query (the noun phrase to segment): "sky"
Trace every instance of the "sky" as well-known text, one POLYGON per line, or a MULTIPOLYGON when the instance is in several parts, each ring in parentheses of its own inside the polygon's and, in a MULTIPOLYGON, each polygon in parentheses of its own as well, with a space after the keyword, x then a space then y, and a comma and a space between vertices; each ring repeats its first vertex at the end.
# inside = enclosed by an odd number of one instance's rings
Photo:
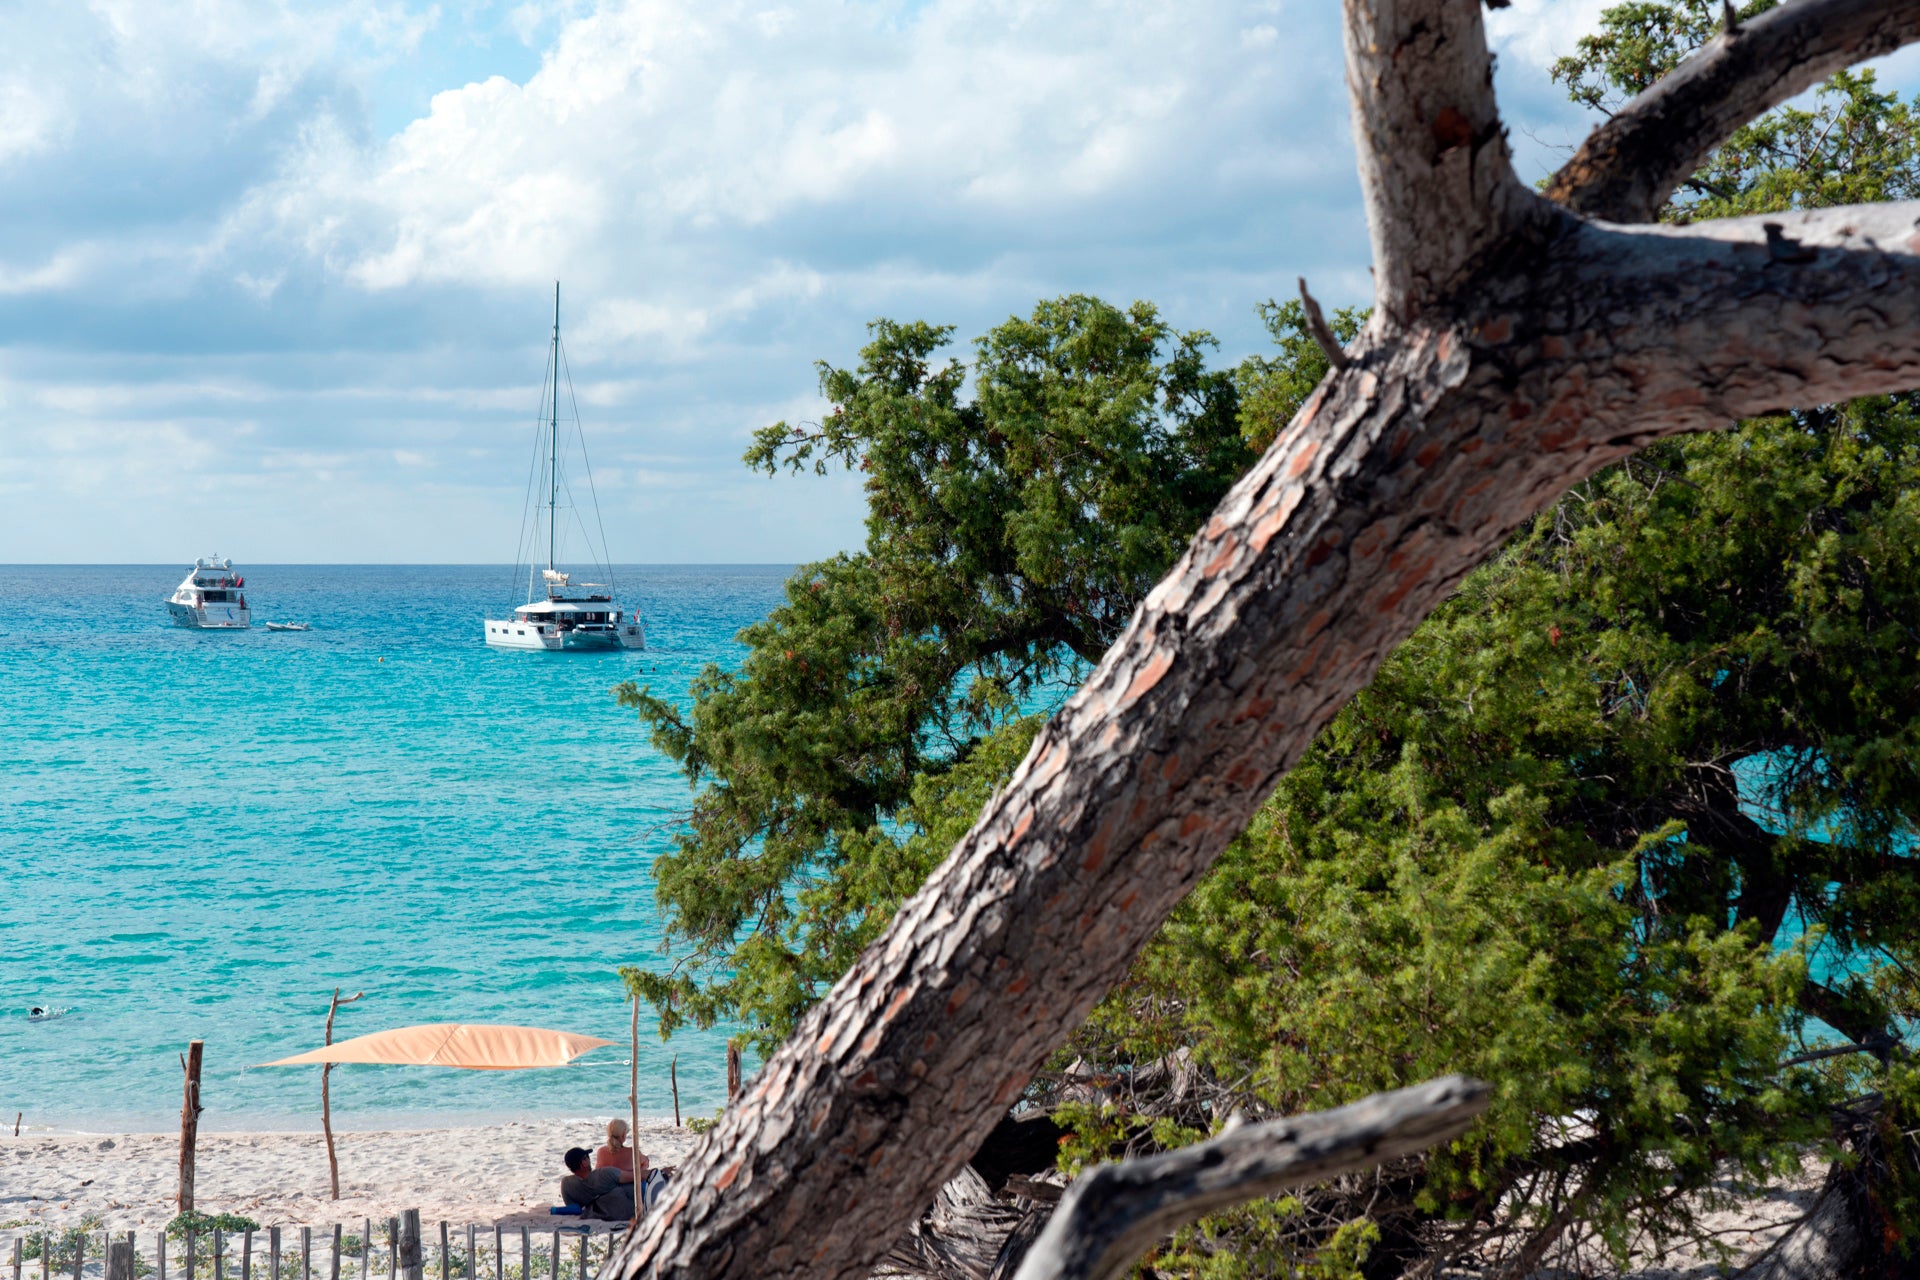
MULTIPOLYGON (((859 546, 866 536, 856 480, 752 474, 738 460, 757 427, 818 419, 816 360, 849 366, 877 317, 954 324, 961 345, 1039 299, 1074 292, 1153 301, 1174 326, 1214 333, 1223 365, 1263 347, 1255 306, 1306 276, 1323 303, 1368 301, 1367 240, 1353 165, 1335 0, 792 0, 787 4, 722 0, 0 0, 0 562, 182 563, 216 551, 240 562, 506 563, 517 546, 555 285, 611 558, 618 562, 802 562, 859 546)), ((1490 16, 1502 105, 1524 179, 1550 172, 1590 125, 1546 73, 1603 8, 1602 0, 1521 0, 1490 16)), ((1910 90, 1920 66, 1901 54, 1887 73, 1910 90)))

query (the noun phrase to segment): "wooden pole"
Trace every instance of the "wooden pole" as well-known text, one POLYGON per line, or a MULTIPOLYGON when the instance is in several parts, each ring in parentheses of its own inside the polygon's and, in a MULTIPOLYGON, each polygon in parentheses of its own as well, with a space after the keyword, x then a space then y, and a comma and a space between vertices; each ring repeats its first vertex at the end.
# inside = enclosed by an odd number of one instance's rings
MULTIPOLYGON (((633 997, 630 1049, 630 1123, 628 1139, 630 1153, 637 1152, 638 1128, 637 1100, 638 1054, 638 1028, 640 1005, 639 995, 633 997)), ((630 1226, 638 1223, 641 1207, 640 1184, 637 1176, 634 1187, 634 1210, 630 1222, 630 1226)), ((631 1160, 637 1172, 638 1164, 637 1157, 631 1160)), ((584 1278, 584 1256, 583 1252, 583 1274, 584 1278)))
POLYGON ((423 1280, 423 1244, 421 1236, 420 1211, 416 1208, 403 1210, 398 1222, 398 1234, 397 1265, 403 1280, 423 1280))
POLYGON ((134 1253, 133 1244, 127 1240, 116 1240, 108 1239, 104 1280, 134 1280, 134 1253))
POLYGON ((467 1224, 466 1260, 463 1272, 464 1280, 477 1280, 478 1274, 478 1263, 476 1251, 476 1227, 471 1222, 467 1224))
POLYGON ((220 1229, 216 1228, 213 1233, 212 1259, 213 1275, 213 1280, 223 1280, 224 1234, 220 1229))
POLYGON ((366 1218, 363 1223, 361 1258, 361 1280, 369 1280, 370 1266, 371 1220, 366 1218))
POLYGON ((443 1220, 439 1223, 440 1241, 440 1264, 441 1280, 451 1280, 450 1274, 449 1236, 447 1223, 443 1220))
MULTIPOLYGON (((22 1280, 23 1254, 23 1240, 17 1236, 13 1242, 11 1264, 12 1280, 22 1280)), ((163 1274, 160 1280, 165 1280, 163 1274)))
POLYGON ((529 1231, 527 1227, 521 1226, 521 1256, 522 1266, 520 1280, 531 1280, 530 1263, 530 1242, 529 1231))
POLYGON ((14 1136, 18 1137, 20 1132, 21 1122, 23 1116, 23 1112, 16 1112, 16 1123, 14 1129, 14 1136))
POLYGON ((185 1246, 186 1280, 197 1280, 195 1275, 196 1253, 196 1235, 190 1230, 186 1233, 185 1246))
POLYGON ((253 1229, 248 1228, 243 1230, 243 1242, 241 1276, 241 1280, 252 1280, 251 1273, 251 1250, 253 1229))
POLYGON ((192 1040, 186 1055, 181 1060, 185 1076, 178 1178, 177 1207, 182 1214, 194 1210, 194 1177, 197 1122, 201 1112, 201 1081, 204 1041, 192 1040))
POLYGON ((343 1229, 341 1224, 335 1223, 333 1227, 329 1280, 340 1280, 340 1256, 342 1244, 343 1229))
MULTIPOLYGON (((330 1179, 330 1197, 336 1201, 339 1197, 338 1165, 335 1145, 330 1123, 330 1103, 329 1080, 332 1063, 322 1065, 322 1108, 323 1126, 328 1156, 330 1179)), ((340 1006, 363 999, 364 991, 346 999, 340 997, 340 990, 337 986, 333 991, 325 1027, 324 1045, 331 1046, 334 1016, 340 1006)))
POLYGON ((301 1229, 301 1280, 311 1280, 311 1253, 312 1241, 311 1228, 304 1225, 301 1229))
POLYGON ((84 1261, 86 1234, 83 1230, 77 1236, 75 1242, 75 1252, 72 1272, 73 1280, 81 1280, 84 1261))
MULTIPOLYGON (((157 1233, 156 1242, 157 1271, 155 1280, 167 1280, 167 1256, 168 1250, 166 1233, 164 1229, 157 1233)), ((189 1275, 188 1280, 193 1280, 189 1275)), ((16 1274, 15 1280, 19 1280, 16 1274)))
POLYGON ((50 1280, 52 1244, 51 1238, 44 1230, 41 1235, 41 1280, 50 1280))
POLYGON ((281 1280, 281 1228, 276 1225, 269 1228, 269 1274, 270 1280, 281 1280))
POLYGON ((494 1229, 495 1240, 494 1244, 496 1280, 505 1280, 503 1244, 503 1230, 497 1223, 494 1229))
POLYGON ((676 1128, 682 1127, 681 1113, 677 1085, 677 1052, 670 1061, 670 1076, 676 1128))
POLYGON ((388 1280, 398 1280, 400 1257, 400 1221, 398 1217, 390 1217, 387 1226, 388 1260, 388 1280))

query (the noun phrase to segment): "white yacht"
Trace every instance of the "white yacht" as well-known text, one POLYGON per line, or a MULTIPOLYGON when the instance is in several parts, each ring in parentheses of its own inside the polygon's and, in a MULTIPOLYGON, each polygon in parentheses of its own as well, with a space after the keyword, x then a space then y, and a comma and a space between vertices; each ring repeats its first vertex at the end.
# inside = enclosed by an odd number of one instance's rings
MULTIPOLYGON (((575 572, 560 569, 558 546, 562 537, 561 514, 564 510, 591 550, 592 532, 578 514, 562 460, 558 387, 567 370, 560 339, 559 287, 556 283, 554 324, 539 429, 545 460, 533 476, 528 495, 528 512, 537 518, 522 525, 532 530, 532 542, 523 539, 527 570, 526 600, 506 619, 487 618, 484 622, 486 643, 494 647, 551 651, 644 649, 644 629, 636 610, 626 614, 616 605, 604 545, 598 562, 607 582, 574 582, 575 572), (544 532, 545 568, 539 566, 542 536, 544 532)), ((589 503, 594 497, 582 440, 581 461, 589 503)), ((600 528, 596 505, 592 529, 600 528)), ((569 377, 569 407, 574 405, 569 377)))
POLYGON ((230 559, 209 555, 196 560, 194 567, 166 603, 173 622, 179 626, 202 629, 244 629, 250 627, 250 615, 244 593, 244 578, 234 573, 230 559))

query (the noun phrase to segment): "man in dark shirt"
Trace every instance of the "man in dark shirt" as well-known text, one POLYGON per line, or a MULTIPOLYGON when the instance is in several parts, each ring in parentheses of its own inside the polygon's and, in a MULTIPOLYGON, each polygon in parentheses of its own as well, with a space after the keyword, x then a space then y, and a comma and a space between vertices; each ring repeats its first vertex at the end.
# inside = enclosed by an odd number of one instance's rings
POLYGON ((611 1167, 592 1170, 590 1155, 585 1149, 575 1147, 568 1150, 562 1159, 570 1173, 561 1180, 561 1192, 564 1203, 584 1207, 585 1216, 609 1220, 630 1221, 635 1215, 634 1187, 624 1171, 611 1167))

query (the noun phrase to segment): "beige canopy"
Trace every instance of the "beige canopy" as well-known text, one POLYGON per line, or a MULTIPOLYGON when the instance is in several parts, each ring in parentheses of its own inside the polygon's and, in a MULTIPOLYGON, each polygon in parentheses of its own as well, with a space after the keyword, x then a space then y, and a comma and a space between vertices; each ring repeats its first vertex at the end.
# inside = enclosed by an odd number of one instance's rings
POLYGON ((344 1064, 428 1065, 481 1070, 508 1070, 565 1066, 584 1052, 613 1042, 593 1037, 552 1030, 508 1025, 460 1024, 428 1024, 395 1029, 357 1037, 294 1056, 258 1065, 273 1066, 344 1064))

